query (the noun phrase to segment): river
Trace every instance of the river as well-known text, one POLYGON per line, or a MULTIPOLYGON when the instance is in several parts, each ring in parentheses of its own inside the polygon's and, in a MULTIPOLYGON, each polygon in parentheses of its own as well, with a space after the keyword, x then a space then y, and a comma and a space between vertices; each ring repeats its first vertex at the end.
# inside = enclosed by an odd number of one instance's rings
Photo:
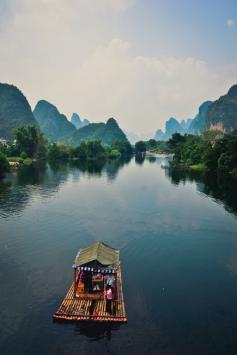
POLYGON ((42 355, 107 354, 120 355, 129 354, 190 355, 237 354, 237 183, 221 177, 172 171, 163 166, 168 162, 166 157, 153 157, 141 161, 113 162, 104 164, 60 164, 23 167, 0 183, 0 355, 42 355), (86 246, 96 241, 103 241, 121 251, 123 283, 128 323, 117 327, 54 323, 52 317, 73 279, 72 262, 79 248, 86 246))

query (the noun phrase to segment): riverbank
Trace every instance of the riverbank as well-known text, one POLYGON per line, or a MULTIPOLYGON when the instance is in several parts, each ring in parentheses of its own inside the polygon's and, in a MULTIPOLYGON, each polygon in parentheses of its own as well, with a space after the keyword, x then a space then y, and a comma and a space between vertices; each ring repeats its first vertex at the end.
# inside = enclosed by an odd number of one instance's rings
POLYGON ((236 152, 237 146, 237 130, 230 133, 220 135, 218 131, 206 131, 202 136, 187 135, 183 136, 177 133, 173 135, 169 142, 170 147, 173 149, 174 154, 173 161, 173 165, 186 169, 215 172, 230 175, 237 178, 237 156, 236 152))
POLYGON ((182 162, 177 162, 171 161, 170 164, 171 167, 175 169, 187 171, 200 171, 204 172, 208 171, 208 169, 206 165, 202 163, 196 164, 189 164, 182 162))
POLYGON ((181 172, 197 172, 205 174, 216 173, 223 176, 229 176, 237 180, 237 169, 235 169, 232 171, 223 171, 220 169, 212 170, 205 165, 204 163, 194 164, 189 164, 182 162, 183 163, 171 161, 170 163, 170 167, 173 171, 174 170, 181 172))
POLYGON ((20 157, 7 157, 7 159, 11 167, 14 166, 18 166, 21 165, 19 164, 30 165, 37 161, 36 159, 30 158, 28 157, 24 159, 20 157))
MULTIPOLYGON (((31 165, 39 161, 57 162, 74 161, 78 161, 82 162, 87 161, 94 161, 99 163, 104 161, 124 159, 130 159, 134 153, 134 149, 128 141, 116 141, 111 145, 103 145, 100 141, 96 140, 83 142, 78 146, 72 146, 61 144, 49 144, 45 141, 42 142, 41 132, 36 131, 36 137, 38 133, 38 139, 42 144, 35 144, 29 143, 29 137, 20 141, 16 140, 16 142, 7 144, 9 145, 0 146, 0 176, 4 177, 4 175, 12 169, 16 169, 23 165, 31 165)), ((30 127, 24 129, 29 135, 31 132, 30 127)))

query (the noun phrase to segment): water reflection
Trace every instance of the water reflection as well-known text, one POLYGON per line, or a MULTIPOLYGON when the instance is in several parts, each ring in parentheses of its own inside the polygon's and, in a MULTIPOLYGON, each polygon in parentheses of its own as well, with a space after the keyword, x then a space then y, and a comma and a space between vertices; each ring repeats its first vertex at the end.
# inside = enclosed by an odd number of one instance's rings
POLYGON ((143 164, 145 160, 145 155, 140 154, 136 154, 138 155, 135 155, 135 162, 139 165, 143 165, 143 164))
POLYGON ((187 171, 180 169, 175 169, 171 168, 165 170, 165 175, 170 179, 171 183, 175 185, 184 184, 187 182, 195 182, 196 184, 197 191, 209 196, 219 202, 223 203, 226 210, 229 212, 236 214, 237 212, 237 182, 234 178, 229 175, 217 174, 209 173, 198 171, 187 171))
POLYGON ((126 158, 128 159, 121 159, 113 161, 110 161, 106 163, 105 168, 106 174, 109 181, 114 181, 123 167, 129 164, 131 160, 131 158, 126 158))
POLYGON ((71 161, 70 166, 78 169, 83 173, 89 176, 95 176, 99 177, 105 174, 107 175, 108 179, 112 181, 117 177, 118 173, 123 166, 128 164, 131 160, 131 158, 125 158, 123 159, 119 159, 107 161, 105 160, 101 160, 93 161, 95 160, 83 161, 71 161))
POLYGON ((202 354, 215 355, 217 348, 220 354, 236 355, 237 310, 236 306, 237 290, 237 261, 236 220, 203 194, 223 203, 229 211, 236 212, 236 182, 222 176, 207 175, 197 172, 174 171, 161 168, 168 160, 162 156, 142 161, 113 161, 98 165, 72 163, 25 167, 0 183, 0 280, 4 292, 0 292, 1 313, 0 336, 0 347, 7 355, 44 354, 140 354, 202 354), (78 249, 95 241, 102 240, 121 249, 124 293, 129 322, 119 328, 108 325, 53 323, 51 317, 58 307, 72 280, 71 263, 78 249), (25 213, 15 214, 23 209, 25 213))
POLYGON ((112 161, 99 160, 97 161, 83 161, 59 162, 55 161, 47 164, 46 162, 41 162, 28 166, 22 165, 17 171, 12 174, 9 174, 6 179, 0 181, 0 214, 7 218, 12 214, 20 213, 30 200, 32 194, 37 195, 37 193, 44 198, 48 198, 57 192, 62 184, 64 184, 69 178, 70 175, 73 179, 73 181, 80 181, 80 175, 83 174, 88 176, 99 177, 106 175, 109 181, 114 181, 118 175, 119 171, 132 160, 130 159, 119 159, 112 161))
POLYGON ((12 214, 14 214, 20 212, 24 207, 26 205, 29 198, 29 192, 23 189, 19 189, 14 186, 10 181, 1 181, 0 184, 0 216, 3 215, 3 217, 8 218, 12 214))
MULTIPOLYGON (((57 192, 61 184, 68 180, 70 174, 74 181, 79 181, 81 173, 90 176, 99 177, 106 175, 109 181, 114 182, 120 171, 125 165, 129 164, 131 159, 122 159, 113 161, 88 161, 80 162, 74 161, 69 163, 61 162, 51 162, 47 164, 43 162, 29 166, 21 166, 19 170, 5 179, 0 181, 0 212, 9 213, 15 213, 21 211, 27 203, 33 190, 34 194, 38 191, 43 196, 48 197, 57 192)), ((206 173, 199 171, 187 171, 180 169, 167 168, 170 157, 159 156, 146 158, 138 154, 135 158, 136 165, 143 165, 145 160, 152 164, 157 163, 164 169, 165 176, 170 180, 173 185, 185 184, 187 182, 195 182, 198 191, 213 198, 219 202, 223 203, 227 211, 233 213, 237 213, 237 181, 230 176, 206 173)))
POLYGON ((81 172, 86 173, 89 175, 101 176, 103 169, 106 163, 107 162, 103 159, 99 160, 95 160, 97 161, 92 160, 88 161, 75 161, 70 163, 70 165, 75 167, 79 169, 81 172))
POLYGON ((158 159, 154 156, 150 156, 147 158, 150 163, 155 163, 157 160, 158 159))
POLYGON ((121 325, 119 324, 113 324, 109 323, 105 324, 93 323, 77 322, 75 328, 75 333, 81 335, 83 335, 92 340, 97 340, 105 338, 109 341, 110 341, 114 332, 119 329, 121 325))
POLYGON ((23 210, 28 203, 32 195, 36 196, 39 195, 44 198, 48 198, 58 191, 59 187, 68 177, 70 170, 70 168, 65 165, 62 170, 58 171, 54 170, 44 162, 40 162, 29 166, 21 166, 14 174, 7 176, 7 178, 0 183, 0 216, 2 213, 4 217, 9 218, 13 214, 18 214, 23 210))
POLYGON ((16 175, 16 181, 17 185, 25 186, 26 185, 39 185, 44 183, 45 178, 46 174, 47 166, 45 161, 41 161, 36 164, 33 164, 29 166, 25 165, 21 165, 16 175))

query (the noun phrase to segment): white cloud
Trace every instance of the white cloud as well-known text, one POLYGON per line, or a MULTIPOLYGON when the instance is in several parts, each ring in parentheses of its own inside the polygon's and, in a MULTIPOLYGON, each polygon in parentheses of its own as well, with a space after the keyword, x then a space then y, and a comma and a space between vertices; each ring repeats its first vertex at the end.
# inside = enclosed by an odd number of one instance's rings
POLYGON ((228 28, 231 28, 235 26, 236 22, 236 18, 230 18, 226 20, 226 24, 228 28))
POLYGON ((117 38, 117 23, 124 12, 132 7, 137 0, 0 0, 5 16, 4 26, 0 26, 0 81, 14 83, 25 93, 32 106, 40 99, 44 98, 57 105, 60 110, 68 115, 75 111, 81 115, 95 121, 104 120, 111 116, 116 117, 123 128, 129 131, 150 131, 162 126, 163 122, 169 117, 187 118, 194 115, 202 101, 216 98, 225 92, 237 76, 236 66, 219 68, 210 67, 207 62, 191 58, 137 56, 133 54, 133 44, 117 38))
POLYGON ((133 6, 136 0, 102 0, 102 2, 104 5, 109 7, 117 11, 124 11, 133 6))
POLYGON ((204 100, 216 98, 227 90, 237 76, 237 66, 233 67, 229 74, 226 68, 216 69, 209 67, 207 63, 193 58, 187 58, 181 59, 173 57, 152 58, 143 56, 131 56, 130 51, 130 44, 119 39, 113 39, 108 46, 98 47, 79 69, 76 76, 78 82, 84 83, 78 89, 78 97, 80 97, 80 107, 83 112, 88 112, 88 115, 96 119, 108 117, 114 115, 127 130, 147 131, 158 128, 168 117, 173 116, 180 118, 187 118, 195 114, 199 106, 204 100))

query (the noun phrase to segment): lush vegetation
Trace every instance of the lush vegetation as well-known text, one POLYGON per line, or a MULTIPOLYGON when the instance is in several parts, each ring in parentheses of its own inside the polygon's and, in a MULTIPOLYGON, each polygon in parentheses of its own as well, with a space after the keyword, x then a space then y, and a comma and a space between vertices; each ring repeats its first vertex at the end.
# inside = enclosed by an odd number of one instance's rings
MULTIPOLYGON (((33 125, 18 128, 15 132, 15 141, 11 143, 0 146, 0 176, 4 176, 9 169, 9 162, 22 162, 29 164, 36 160, 60 161, 65 160, 93 161, 101 161, 109 159, 126 159, 133 155, 133 149, 130 143, 126 140, 116 140, 110 145, 104 144, 99 140, 82 141, 78 146, 52 143, 49 143, 39 128, 33 125)), ((140 157, 144 157, 147 151, 158 153, 173 153, 173 166, 177 166, 199 171, 207 170, 212 171, 220 171, 224 173, 230 173, 237 177, 237 130, 225 135, 219 131, 206 131, 202 136, 192 135, 182 135, 178 133, 173 134, 172 138, 167 142, 163 142, 152 139, 146 142, 140 141, 135 144, 135 154, 139 161, 140 157)))
POLYGON ((16 148, 24 160, 28 157, 31 158, 45 158, 47 154, 47 151, 46 146, 47 142, 42 133, 37 127, 33 126, 29 126, 25 127, 21 127, 16 130, 16 135, 15 133, 16 141, 16 148))
POLYGON ((135 153, 138 154, 143 154, 147 152, 148 151, 154 153, 162 154, 163 153, 168 154, 172 152, 170 147, 166 141, 158 141, 154 139, 151 139, 147 141, 140 141, 135 144, 135 153))
POLYGON ((106 151, 102 144, 98 141, 91 141, 87 142, 83 142, 77 147, 66 146, 62 144, 56 145, 55 143, 50 146, 48 150, 48 156, 49 160, 56 160, 75 159, 84 160, 91 159, 95 160, 100 159, 105 159, 106 157, 106 151))
POLYGON ((119 152, 120 156, 123 158, 125 158, 131 156, 133 153, 133 149, 131 145, 128 141, 122 140, 117 140, 112 144, 111 149, 112 147, 112 151, 115 151, 119 152))
POLYGON ((146 146, 146 150, 151 152, 163 154, 167 154, 171 153, 171 151, 170 147, 166 141, 158 141, 154 139, 151 139, 145 142, 146 146))
POLYGON ((47 141, 42 133, 38 127, 34 126, 26 126, 24 127, 20 127, 16 129, 15 134, 15 141, 4 144, 0 146, 0 152, 10 159, 8 160, 20 162, 26 159, 45 159, 47 156, 47 141))
POLYGON ((135 154, 138 155, 144 155, 146 152, 146 145, 144 141, 138 141, 135 145, 135 154))
POLYGON ((77 146, 72 146, 61 144, 55 144, 57 143, 50 144, 45 138, 40 129, 34 126, 28 126, 24 127, 21 127, 16 130, 15 137, 16 138, 14 142, 0 146, 0 152, 1 156, 0 163, 0 169, 3 173, 7 171, 9 166, 8 161, 20 163, 29 164, 36 160, 63 161, 61 160, 100 161, 108 159, 125 159, 125 160, 133 154, 133 149, 130 143, 126 140, 117 140, 111 145, 104 145, 98 140, 83 141, 77 146))
POLYGON ((5 175, 9 170, 9 163, 6 157, 3 153, 0 152, 0 178, 5 176, 5 175))
POLYGON ((186 135, 183 136, 177 133, 172 136, 168 143, 171 149, 174 153, 173 161, 175 165, 180 165, 198 170, 205 169, 212 171, 220 171, 226 173, 231 173, 237 176, 237 129, 231 133, 225 135, 218 131, 207 131, 202 136, 186 135))
POLYGON ((67 159, 82 160, 97 160, 110 159, 125 158, 130 156, 134 153, 132 147, 129 142, 125 141, 118 141, 114 142, 111 146, 104 145, 98 140, 92 140, 85 142, 83 141, 80 145, 76 147, 72 146, 66 146, 62 144, 57 145, 55 143, 49 146, 48 151, 48 156, 49 160, 63 160, 67 159))

